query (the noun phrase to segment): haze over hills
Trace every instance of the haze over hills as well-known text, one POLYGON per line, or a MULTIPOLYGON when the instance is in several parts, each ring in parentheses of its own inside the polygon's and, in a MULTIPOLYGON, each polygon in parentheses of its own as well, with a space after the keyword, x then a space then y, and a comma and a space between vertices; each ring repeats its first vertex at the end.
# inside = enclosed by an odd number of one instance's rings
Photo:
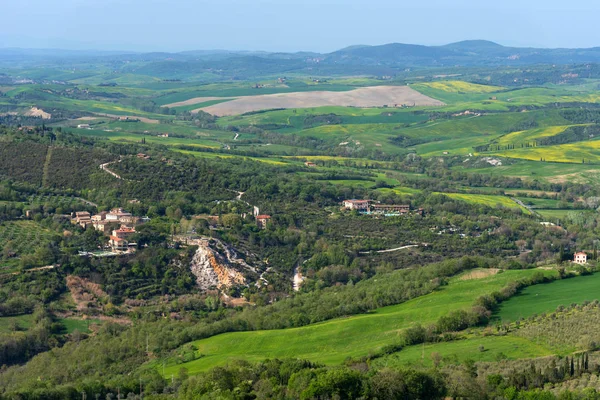
POLYGON ((393 43, 378 45, 354 45, 329 53, 320 53, 307 51, 291 53, 256 51, 200 50, 171 53, 165 52, 153 52, 149 53, 114 51, 82 51, 51 49, 32 49, 10 48, 0 49, 0 61, 22 62, 32 58, 54 60, 67 58, 94 59, 120 59, 134 61, 193 61, 216 62, 226 59, 251 63, 262 60, 288 60, 297 62, 288 67, 300 68, 308 63, 317 63, 327 65, 385 65, 393 67, 467 66, 496 65, 521 65, 543 63, 554 63, 563 64, 593 62, 600 62, 600 47, 586 48, 532 48, 510 47, 484 40, 467 40, 440 46, 429 46, 413 44, 393 43))

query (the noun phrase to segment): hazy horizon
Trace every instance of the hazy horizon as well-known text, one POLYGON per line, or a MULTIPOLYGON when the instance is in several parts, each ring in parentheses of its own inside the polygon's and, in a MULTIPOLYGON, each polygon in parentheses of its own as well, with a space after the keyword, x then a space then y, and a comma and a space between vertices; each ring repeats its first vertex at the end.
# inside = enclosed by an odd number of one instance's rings
POLYGON ((450 5, 444 0, 424 0, 418 4, 403 5, 389 0, 375 0, 368 2, 361 0, 331 0, 324 4, 316 0, 288 1, 259 0, 252 2, 237 0, 205 1, 181 0, 168 3, 162 0, 25 0, 3 5, 3 23, 0 27, 0 48, 11 48, 122 51, 148 52, 153 51, 175 52, 197 50, 292 52, 302 51, 329 52, 353 45, 377 45, 389 43, 440 45, 466 40, 489 40, 506 46, 552 48, 588 48, 600 45, 595 29, 595 17, 600 9, 600 5, 590 1, 574 0, 567 5, 552 1, 531 0, 526 4, 516 0, 508 0, 500 4, 481 4, 475 1, 456 0, 450 5), (569 21, 569 30, 557 29, 569 21))

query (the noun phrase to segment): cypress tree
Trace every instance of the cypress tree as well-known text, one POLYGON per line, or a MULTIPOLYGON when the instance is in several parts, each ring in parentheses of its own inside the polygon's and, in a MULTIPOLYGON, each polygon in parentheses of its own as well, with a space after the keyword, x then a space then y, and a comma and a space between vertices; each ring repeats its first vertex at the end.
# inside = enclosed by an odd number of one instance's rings
POLYGON ((571 377, 574 376, 575 371, 574 366, 574 361, 573 357, 571 357, 570 366, 570 375, 571 377))

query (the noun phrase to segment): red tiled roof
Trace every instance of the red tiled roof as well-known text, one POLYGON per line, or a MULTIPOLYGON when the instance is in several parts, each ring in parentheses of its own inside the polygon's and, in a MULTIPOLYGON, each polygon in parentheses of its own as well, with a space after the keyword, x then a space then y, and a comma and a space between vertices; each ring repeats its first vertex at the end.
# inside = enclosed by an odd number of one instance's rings
POLYGON ((272 217, 268 215, 259 215, 255 218, 260 219, 269 219, 272 217))

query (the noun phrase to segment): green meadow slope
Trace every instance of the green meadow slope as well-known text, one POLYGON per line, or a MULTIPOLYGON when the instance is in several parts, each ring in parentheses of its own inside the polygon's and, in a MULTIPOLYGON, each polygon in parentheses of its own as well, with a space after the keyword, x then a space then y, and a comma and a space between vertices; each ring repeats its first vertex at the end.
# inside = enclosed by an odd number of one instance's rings
MULTIPOLYGON (((475 300, 480 296, 500 289, 510 282, 531 276, 541 270, 519 270, 506 272, 477 279, 464 280, 462 275, 452 278, 448 285, 433 293, 393 306, 381 308, 370 313, 292 329, 227 333, 191 343, 196 349, 196 360, 180 364, 172 360, 166 364, 165 375, 175 374, 182 368, 186 368, 190 374, 201 372, 235 359, 255 361, 271 358, 302 358, 333 365, 340 364, 345 358, 365 356, 378 350, 387 345, 397 343, 403 330, 415 324, 428 325, 452 311, 470 308, 475 300)), ((554 272, 546 271, 549 275, 554 272)))

